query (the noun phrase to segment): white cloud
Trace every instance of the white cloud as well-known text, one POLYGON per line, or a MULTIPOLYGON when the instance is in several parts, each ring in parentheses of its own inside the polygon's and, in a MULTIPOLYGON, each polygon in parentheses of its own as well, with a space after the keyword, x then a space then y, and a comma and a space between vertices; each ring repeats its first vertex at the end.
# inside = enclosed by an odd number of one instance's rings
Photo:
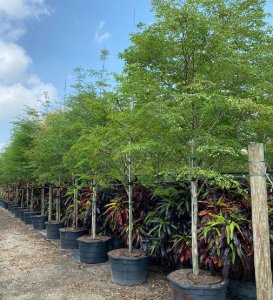
POLYGON ((0 36, 1 40, 10 41, 17 41, 20 37, 26 33, 26 29, 24 21, 30 18, 38 18, 43 15, 50 15, 53 11, 45 4, 45 0, 0 0, 0 36))
POLYGON ((100 21, 99 25, 96 29, 94 38, 96 42, 101 44, 102 43, 111 37, 110 33, 108 32, 103 32, 103 28, 105 24, 105 22, 104 21, 100 21))
POLYGON ((57 94, 55 87, 49 83, 44 83, 36 76, 30 76, 25 84, 19 83, 15 83, 7 85, 0 85, 0 108, 1 106, 0 115, 0 122, 9 122, 13 120, 17 116, 23 113, 25 107, 28 106, 37 109, 41 108, 41 102, 38 100, 44 100, 46 92, 48 95, 49 99, 53 100, 56 98, 57 94))
POLYGON ((0 40, 0 82, 12 82, 16 81, 21 80, 28 68, 31 63, 31 59, 20 46, 13 43, 4 42, 0 40))
POLYGON ((29 17, 38 17, 41 15, 46 14, 50 14, 50 12, 49 8, 45 5, 45 1, 43 0, 0 0, 0 14, 4 15, 7 18, 12 20, 19 19, 23 19, 29 17))
POLYGON ((25 21, 31 18, 38 18, 42 15, 46 15, 50 14, 50 10, 45 4, 46 0, 0 0, 0 121, 4 125, 13 120, 17 115, 22 115, 25 107, 27 106, 39 109, 41 103, 37 100, 44 100, 44 93, 48 94, 49 99, 56 100, 57 92, 54 86, 50 83, 45 83, 36 75, 29 73, 29 68, 32 64, 32 60, 25 51, 19 44, 18 39, 26 33, 25 21))
POLYGON ((6 143, 0 142, 0 152, 1 154, 6 146, 6 143))

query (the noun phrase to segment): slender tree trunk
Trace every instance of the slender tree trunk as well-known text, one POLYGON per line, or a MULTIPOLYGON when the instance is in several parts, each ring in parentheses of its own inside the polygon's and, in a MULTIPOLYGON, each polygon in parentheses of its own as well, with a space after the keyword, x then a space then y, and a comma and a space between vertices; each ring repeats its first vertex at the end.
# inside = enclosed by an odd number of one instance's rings
POLYGON ((56 219, 59 223, 60 219, 60 187, 57 188, 57 192, 56 207, 56 219))
POLYGON ((197 181, 191 181, 191 200, 192 220, 192 256, 193 274, 198 276, 199 272, 198 253, 198 248, 197 233, 198 213, 198 208, 197 189, 197 181))
POLYGON ((53 206, 52 195, 52 186, 50 183, 49 188, 49 201, 48 220, 50 223, 52 220, 52 210, 53 206))
POLYGON ((129 211, 129 218, 128 239, 129 253, 132 253, 132 240, 133 222, 133 216, 132 212, 133 208, 132 193, 132 183, 131 164, 131 155, 129 152, 128 161, 128 193, 129 211))
POLYGON ((16 187, 16 203, 18 206, 19 202, 19 189, 17 185, 16 187))
POLYGON ((26 200, 27 204, 27 209, 29 209, 29 185, 27 182, 27 193, 26 191, 27 196, 26 194, 27 200, 26 198, 27 202, 26 200))
POLYGON ((21 208, 25 207, 24 206, 24 190, 22 187, 21 201, 21 208))
POLYGON ((41 191, 41 215, 44 215, 45 213, 45 188, 43 187, 41 191))
POLYGON ((31 193, 31 198, 30 207, 31 211, 33 211, 34 197, 34 189, 32 186, 31 193))
POLYGON ((95 182, 93 182, 93 189, 92 206, 92 238, 95 239, 96 237, 96 215, 97 203, 96 205, 97 199, 96 200, 97 196, 97 188, 95 182))
POLYGON ((78 228, 78 205, 77 200, 78 196, 77 185, 77 181, 75 181, 74 192, 74 220, 73 224, 74 222, 74 227, 77 228, 78 228))
POLYGON ((57 193, 57 201, 58 209, 57 216, 57 220, 60 221, 61 207, 61 179, 59 176, 59 185, 57 193))

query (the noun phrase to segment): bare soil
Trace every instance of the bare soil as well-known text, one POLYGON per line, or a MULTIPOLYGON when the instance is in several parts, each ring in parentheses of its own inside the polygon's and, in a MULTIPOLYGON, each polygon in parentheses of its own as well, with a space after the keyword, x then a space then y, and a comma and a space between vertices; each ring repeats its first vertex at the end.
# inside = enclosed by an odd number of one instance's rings
POLYGON ((116 249, 109 252, 108 252, 111 256, 118 257, 144 257, 146 256, 145 252, 142 251, 137 249, 133 249, 131 254, 130 252, 129 254, 129 250, 126 248, 119 248, 121 249, 116 249))
POLYGON ((82 264, 74 257, 70 251, 61 250, 59 241, 47 240, 41 232, 36 230, 32 229, 30 225, 26 225, 2 208, 0 208, 0 300, 66 300, 70 299, 77 300, 108 300, 112 299, 119 300, 125 299, 130 300, 165 300, 169 299, 170 290, 166 280, 166 274, 155 266, 151 266, 149 273, 147 282, 139 286, 133 287, 125 287, 117 285, 111 282, 111 277, 108 263, 92 265, 82 264))
POLYGON ((86 231, 86 229, 82 228, 64 227, 66 228, 61 228, 60 231, 65 232, 76 232, 74 233, 79 232, 86 231))
POLYGON ((83 236, 77 239, 78 241, 82 241, 90 243, 92 243, 100 241, 104 242, 110 240, 111 238, 107 236, 97 235, 93 240, 92 236, 88 235, 84 235, 86 236, 83 236))
POLYGON ((213 276, 207 272, 203 271, 200 271, 200 275, 194 276, 191 269, 181 269, 174 272, 173 272, 169 275, 169 279, 170 279, 175 282, 180 284, 191 285, 209 285, 218 284, 222 282, 222 277, 217 276, 213 276))

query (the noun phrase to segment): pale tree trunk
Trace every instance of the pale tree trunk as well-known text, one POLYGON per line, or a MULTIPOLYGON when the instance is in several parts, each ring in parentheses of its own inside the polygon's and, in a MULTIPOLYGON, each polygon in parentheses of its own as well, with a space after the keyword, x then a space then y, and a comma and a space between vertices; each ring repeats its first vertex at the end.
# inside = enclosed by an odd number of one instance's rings
POLYGON ((267 192, 266 185, 266 171, 264 159, 264 151, 263 144, 258 144, 254 143, 249 145, 248 149, 249 157, 249 166, 251 190, 252 216, 253 237, 254 251, 255 276, 256 280, 257 298, 259 300, 273 300, 272 281, 271 261, 270 254, 269 225, 268 218, 267 192))
MULTIPOLYGON (((131 157, 131 153, 129 153, 128 158, 128 191, 129 217, 129 222, 128 235, 128 239, 129 253, 132 253, 132 240, 133 222, 133 215, 132 210, 133 210, 132 191, 132 174, 131 170, 132 166, 131 157)), ((131 141, 130 144, 131 146, 131 141)))
POLYGON ((192 221, 192 258, 193 274, 198 276, 199 272, 198 253, 198 246, 197 233, 198 213, 198 208, 197 189, 197 181, 191 181, 191 201, 192 221))
POLYGON ((30 208, 32 212, 33 210, 34 196, 34 189, 32 186, 31 193, 31 197, 30 208))
POLYGON ((57 189, 57 194, 56 209, 56 218, 58 222, 60 222, 61 206, 61 179, 59 176, 59 185, 57 189))
POLYGON ((41 191, 41 215, 44 215, 45 213, 45 188, 43 187, 41 191))
POLYGON ((56 209, 56 221, 60 222, 58 221, 60 221, 60 187, 58 187, 57 190, 56 209))
POLYGON ((49 201, 48 216, 48 221, 51 222, 52 220, 52 214, 53 206, 52 191, 52 186, 53 185, 49 184, 49 201))
POLYGON ((24 190, 22 187, 21 201, 21 208, 23 208, 24 192, 24 190))
POLYGON ((74 221, 73 223, 75 224, 73 224, 75 228, 78 228, 78 205, 77 201, 78 195, 77 185, 77 181, 75 181, 74 192, 73 201, 74 199, 74 221))
POLYGON ((97 187, 94 181, 93 185, 93 189, 92 206, 92 238, 95 239, 96 237, 96 215, 97 203, 96 205, 97 199, 97 187))
POLYGON ((19 204, 19 189, 17 185, 16 188, 16 204, 19 204))
POLYGON ((27 196, 26 194, 27 200, 27 209, 29 209, 29 185, 27 182, 27 196))

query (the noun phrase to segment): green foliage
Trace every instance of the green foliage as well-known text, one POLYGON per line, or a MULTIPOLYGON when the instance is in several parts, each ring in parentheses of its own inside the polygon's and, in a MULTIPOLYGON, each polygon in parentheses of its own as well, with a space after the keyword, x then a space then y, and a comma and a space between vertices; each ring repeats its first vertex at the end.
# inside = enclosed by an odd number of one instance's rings
POLYGON ((39 125, 39 118, 36 111, 29 109, 25 112, 28 114, 24 117, 13 123, 14 125, 12 131, 11 142, 5 149, 4 153, 0 155, 0 162, 1 166, 0 177, 2 182, 11 183, 15 182, 19 183, 22 182, 26 183, 36 179, 34 178, 33 173, 35 167, 32 163, 28 156, 28 151, 32 149, 34 145, 35 134, 37 133, 39 125))

